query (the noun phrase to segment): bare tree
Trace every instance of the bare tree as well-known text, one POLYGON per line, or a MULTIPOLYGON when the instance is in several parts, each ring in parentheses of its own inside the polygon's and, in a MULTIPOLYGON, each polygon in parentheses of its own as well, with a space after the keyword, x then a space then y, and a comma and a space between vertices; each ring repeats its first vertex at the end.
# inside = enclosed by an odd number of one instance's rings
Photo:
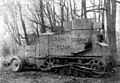
MULTIPOLYGON (((46 3, 46 12, 45 13, 49 21, 50 26, 52 31, 53 31, 53 28, 55 24, 55 16, 52 15, 53 13, 55 15, 55 13, 51 11, 54 11, 52 9, 52 5, 51 7, 52 3, 51 5, 49 0, 47 0, 46 3), (53 17, 53 18, 52 19, 52 17, 53 17)), ((55 7, 54 10, 55 12, 55 7)))
POLYGON ((18 5, 20 17, 21 24, 23 29, 24 35, 25 36, 24 39, 26 40, 26 44, 29 45, 29 40, 26 28, 26 26, 25 22, 23 18, 22 10, 22 6, 18 1, 18 5))
MULTIPOLYGON (((50 11, 51 7, 50 4, 48 0, 42 0, 37 0, 37 2, 33 0, 31 9, 28 5, 28 8, 32 15, 32 18, 28 18, 31 22, 38 25, 39 26, 41 26, 39 28, 41 33, 45 33, 46 32, 46 28, 50 28, 51 30, 51 27, 47 25, 46 25, 45 21, 46 19, 45 15, 46 16, 45 14, 47 14, 47 18, 49 18, 49 21, 52 26, 51 13, 51 9, 50 11), (45 2, 45 1, 46 1, 46 5, 45 2), (45 8, 46 6, 46 10, 45 8)), ((35 30, 35 27, 34 28, 35 30)))
POLYGON ((10 35, 18 45, 22 45, 21 38, 25 39, 26 40, 26 44, 29 45, 29 38, 27 32, 27 28, 25 23, 25 19, 23 18, 22 5, 20 2, 14 3, 14 1, 13 1, 9 2, 9 3, 4 6, 6 6, 6 10, 7 10, 9 11, 5 11, 4 18, 5 22, 8 32, 10 35), (24 33, 24 38, 23 35, 21 35, 20 31, 22 30, 20 29, 21 27, 24 29, 22 29, 24 33))
POLYGON ((4 13, 4 21, 7 28, 7 30, 9 34, 18 45, 22 45, 21 42, 20 34, 18 25, 17 21, 18 23, 17 16, 17 12, 16 14, 17 10, 15 5, 16 4, 10 3, 7 5, 8 11, 9 9, 9 13, 5 12, 4 13), (10 5, 12 4, 12 6, 10 5), (8 7, 9 7, 10 8, 8 8, 8 7))

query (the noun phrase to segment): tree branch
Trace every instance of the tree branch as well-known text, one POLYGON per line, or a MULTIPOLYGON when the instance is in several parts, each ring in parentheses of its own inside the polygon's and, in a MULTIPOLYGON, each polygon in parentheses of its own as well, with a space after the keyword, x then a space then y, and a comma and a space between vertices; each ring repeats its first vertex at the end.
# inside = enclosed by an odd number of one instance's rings
POLYGON ((116 1, 116 2, 120 4, 120 1, 116 1))

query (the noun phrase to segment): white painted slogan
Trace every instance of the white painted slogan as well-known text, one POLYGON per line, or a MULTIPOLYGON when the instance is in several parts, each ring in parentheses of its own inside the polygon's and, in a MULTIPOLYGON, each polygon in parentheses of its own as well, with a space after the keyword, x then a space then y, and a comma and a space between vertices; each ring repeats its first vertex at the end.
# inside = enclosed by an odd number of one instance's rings
POLYGON ((51 53, 52 51, 52 54, 59 53, 59 55, 62 51, 63 55, 65 53, 66 54, 71 52, 71 49, 81 49, 82 48, 81 45, 86 43, 90 41, 91 38, 90 35, 86 34, 88 35, 84 34, 83 35, 83 31, 81 35, 81 32, 77 32, 76 30, 76 32, 72 34, 70 33, 61 34, 59 35, 49 36, 49 48, 51 53))

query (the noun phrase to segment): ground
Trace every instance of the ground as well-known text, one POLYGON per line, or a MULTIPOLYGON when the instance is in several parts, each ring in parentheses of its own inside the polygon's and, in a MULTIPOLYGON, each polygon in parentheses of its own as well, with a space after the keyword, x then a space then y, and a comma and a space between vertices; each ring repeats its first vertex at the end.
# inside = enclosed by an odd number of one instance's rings
POLYGON ((49 72, 33 71, 23 71, 18 73, 14 73, 7 70, 3 68, 0 70, 1 71, 0 74, 0 83, 120 83, 120 72, 118 67, 115 75, 107 75, 101 78, 93 78, 83 77, 85 78, 81 77, 65 76, 66 75, 53 74, 49 72))

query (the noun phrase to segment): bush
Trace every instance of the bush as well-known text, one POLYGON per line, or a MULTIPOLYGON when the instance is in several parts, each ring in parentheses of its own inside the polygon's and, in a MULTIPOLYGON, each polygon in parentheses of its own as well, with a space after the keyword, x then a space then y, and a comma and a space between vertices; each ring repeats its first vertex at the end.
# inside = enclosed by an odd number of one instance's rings
POLYGON ((19 46, 14 42, 12 41, 8 42, 5 42, 2 44, 1 51, 2 56, 5 57, 13 55, 17 55, 19 50, 19 46))
POLYGON ((1 49, 3 57, 5 57, 9 55, 10 55, 10 50, 8 45, 4 43, 2 47, 2 51, 1 49))

